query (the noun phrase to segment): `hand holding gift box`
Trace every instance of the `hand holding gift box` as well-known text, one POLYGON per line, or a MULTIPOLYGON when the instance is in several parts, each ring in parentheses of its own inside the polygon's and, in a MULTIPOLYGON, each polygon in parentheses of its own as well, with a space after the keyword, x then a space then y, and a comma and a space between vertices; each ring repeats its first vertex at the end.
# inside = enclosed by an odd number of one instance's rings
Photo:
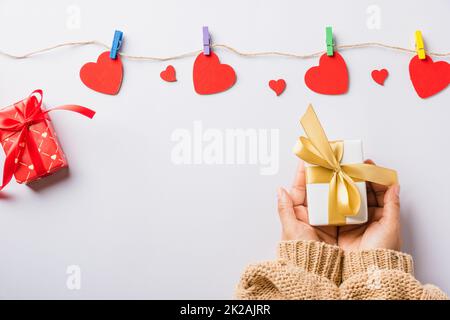
POLYGON ((300 121, 307 137, 300 137, 294 149, 295 154, 307 163, 306 175, 309 223, 313 225, 339 225, 363 223, 367 221, 367 204, 365 180, 384 185, 391 185, 397 182, 397 176, 396 171, 370 164, 362 163, 363 158, 362 153, 361 141, 329 141, 311 105, 310 105, 300 121))
POLYGON ((14 175, 18 183, 27 183, 53 173, 62 168, 67 167, 67 162, 63 152, 58 141, 49 117, 48 113, 55 110, 63 110, 76 112, 85 116, 91 118, 95 115, 94 111, 84 107, 76 105, 65 105, 46 110, 42 110, 42 99, 43 95, 42 90, 36 90, 29 97, 10 106, 0 110, 0 141, 6 154, 3 173, 3 180, 0 186, 0 190, 4 188, 10 181, 14 175))

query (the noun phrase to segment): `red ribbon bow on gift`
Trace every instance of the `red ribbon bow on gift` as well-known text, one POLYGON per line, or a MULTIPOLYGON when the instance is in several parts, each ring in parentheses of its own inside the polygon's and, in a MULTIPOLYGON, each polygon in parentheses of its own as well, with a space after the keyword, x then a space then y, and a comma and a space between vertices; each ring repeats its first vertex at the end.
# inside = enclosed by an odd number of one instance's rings
POLYGON ((78 105, 65 105, 46 110, 41 110, 43 94, 42 90, 35 90, 26 101, 23 107, 16 105, 14 106, 18 116, 14 118, 5 116, 0 114, 0 131, 10 131, 13 135, 19 132, 19 136, 8 151, 6 155, 3 172, 3 179, 0 191, 10 182, 16 170, 22 150, 27 146, 31 161, 37 173, 45 173, 45 169, 38 149, 33 138, 29 138, 29 127, 34 124, 44 121, 49 121, 48 113, 55 110, 65 110, 75 112, 87 117, 91 118, 95 115, 95 111, 78 105))

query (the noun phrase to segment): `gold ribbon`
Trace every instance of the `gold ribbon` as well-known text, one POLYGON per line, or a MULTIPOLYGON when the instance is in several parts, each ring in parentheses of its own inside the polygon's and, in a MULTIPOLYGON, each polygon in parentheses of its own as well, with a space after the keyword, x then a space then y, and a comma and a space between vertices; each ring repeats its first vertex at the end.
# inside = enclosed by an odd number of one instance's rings
POLYGON ((361 163, 349 164, 340 164, 344 150, 344 146, 343 141, 337 141, 329 142, 316 114, 311 104, 300 121, 307 137, 300 137, 294 149, 295 154, 306 162, 315 166, 306 167, 306 183, 310 184, 315 183, 329 183, 328 207, 329 225, 341 225, 346 223, 346 216, 354 216, 358 214, 361 204, 360 192, 354 182, 368 181, 384 185, 391 185, 397 183, 397 176, 396 171, 370 164, 361 163))

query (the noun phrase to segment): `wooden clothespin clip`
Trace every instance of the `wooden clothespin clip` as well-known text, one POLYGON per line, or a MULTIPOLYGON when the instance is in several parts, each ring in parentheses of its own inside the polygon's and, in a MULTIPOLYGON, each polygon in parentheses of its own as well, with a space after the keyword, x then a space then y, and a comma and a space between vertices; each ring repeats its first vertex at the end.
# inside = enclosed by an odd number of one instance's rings
POLYGON ((210 55, 211 49, 211 39, 209 31, 208 26, 203 26, 203 51, 204 55, 210 55))
POLYGON ((331 26, 327 26, 326 29, 326 40, 327 52, 327 56, 333 56, 334 52, 334 44, 332 28, 331 26))
POLYGON ((421 31, 419 30, 418 29, 415 33, 415 38, 416 48, 417 54, 420 60, 422 60, 426 59, 426 54, 423 40, 421 31))
POLYGON ((117 57, 117 55, 122 44, 123 38, 123 32, 118 30, 116 30, 114 34, 114 37, 110 53, 110 58, 112 59, 116 59, 117 57))

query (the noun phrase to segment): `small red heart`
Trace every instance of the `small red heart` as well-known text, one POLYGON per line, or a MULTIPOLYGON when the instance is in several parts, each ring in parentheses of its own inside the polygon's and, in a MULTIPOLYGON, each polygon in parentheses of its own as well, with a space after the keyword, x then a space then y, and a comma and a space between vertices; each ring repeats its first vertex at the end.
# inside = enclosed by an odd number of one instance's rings
POLYGON ((112 95, 116 95, 119 91, 121 86, 123 75, 123 68, 119 53, 115 59, 110 59, 110 51, 107 52, 103 52, 98 58, 96 63, 92 62, 87 63, 80 69, 80 78, 85 85, 91 89, 98 92, 112 95))
POLYGON ((417 94, 422 98, 427 98, 445 89, 450 82, 450 64, 444 61, 433 62, 432 58, 428 56, 423 60, 420 60, 416 54, 411 60, 409 66, 409 71, 411 80, 417 94))
POLYGON ((220 93, 230 88, 236 83, 236 75, 234 69, 230 66, 226 64, 221 64, 217 55, 213 51, 209 55, 199 54, 194 62, 193 75, 194 88, 197 93, 202 95, 220 93))
POLYGON ((284 91, 286 87, 286 83, 284 79, 279 79, 277 80, 270 80, 269 83, 269 87, 275 92, 277 96, 281 95, 284 91))
POLYGON ((160 77, 165 81, 169 82, 173 82, 177 81, 176 77, 176 73, 175 69, 172 65, 168 65, 165 70, 160 73, 160 77))
POLYGON ((386 69, 383 69, 379 70, 373 70, 371 73, 371 75, 374 81, 380 85, 382 85, 383 86, 385 81, 388 76, 388 70, 386 69))
POLYGON ((346 93, 348 90, 348 86, 349 80, 347 68, 345 61, 339 53, 334 52, 333 56, 327 56, 327 54, 322 55, 319 61, 319 65, 310 68, 305 75, 305 84, 313 91, 321 94, 336 95, 346 93))

